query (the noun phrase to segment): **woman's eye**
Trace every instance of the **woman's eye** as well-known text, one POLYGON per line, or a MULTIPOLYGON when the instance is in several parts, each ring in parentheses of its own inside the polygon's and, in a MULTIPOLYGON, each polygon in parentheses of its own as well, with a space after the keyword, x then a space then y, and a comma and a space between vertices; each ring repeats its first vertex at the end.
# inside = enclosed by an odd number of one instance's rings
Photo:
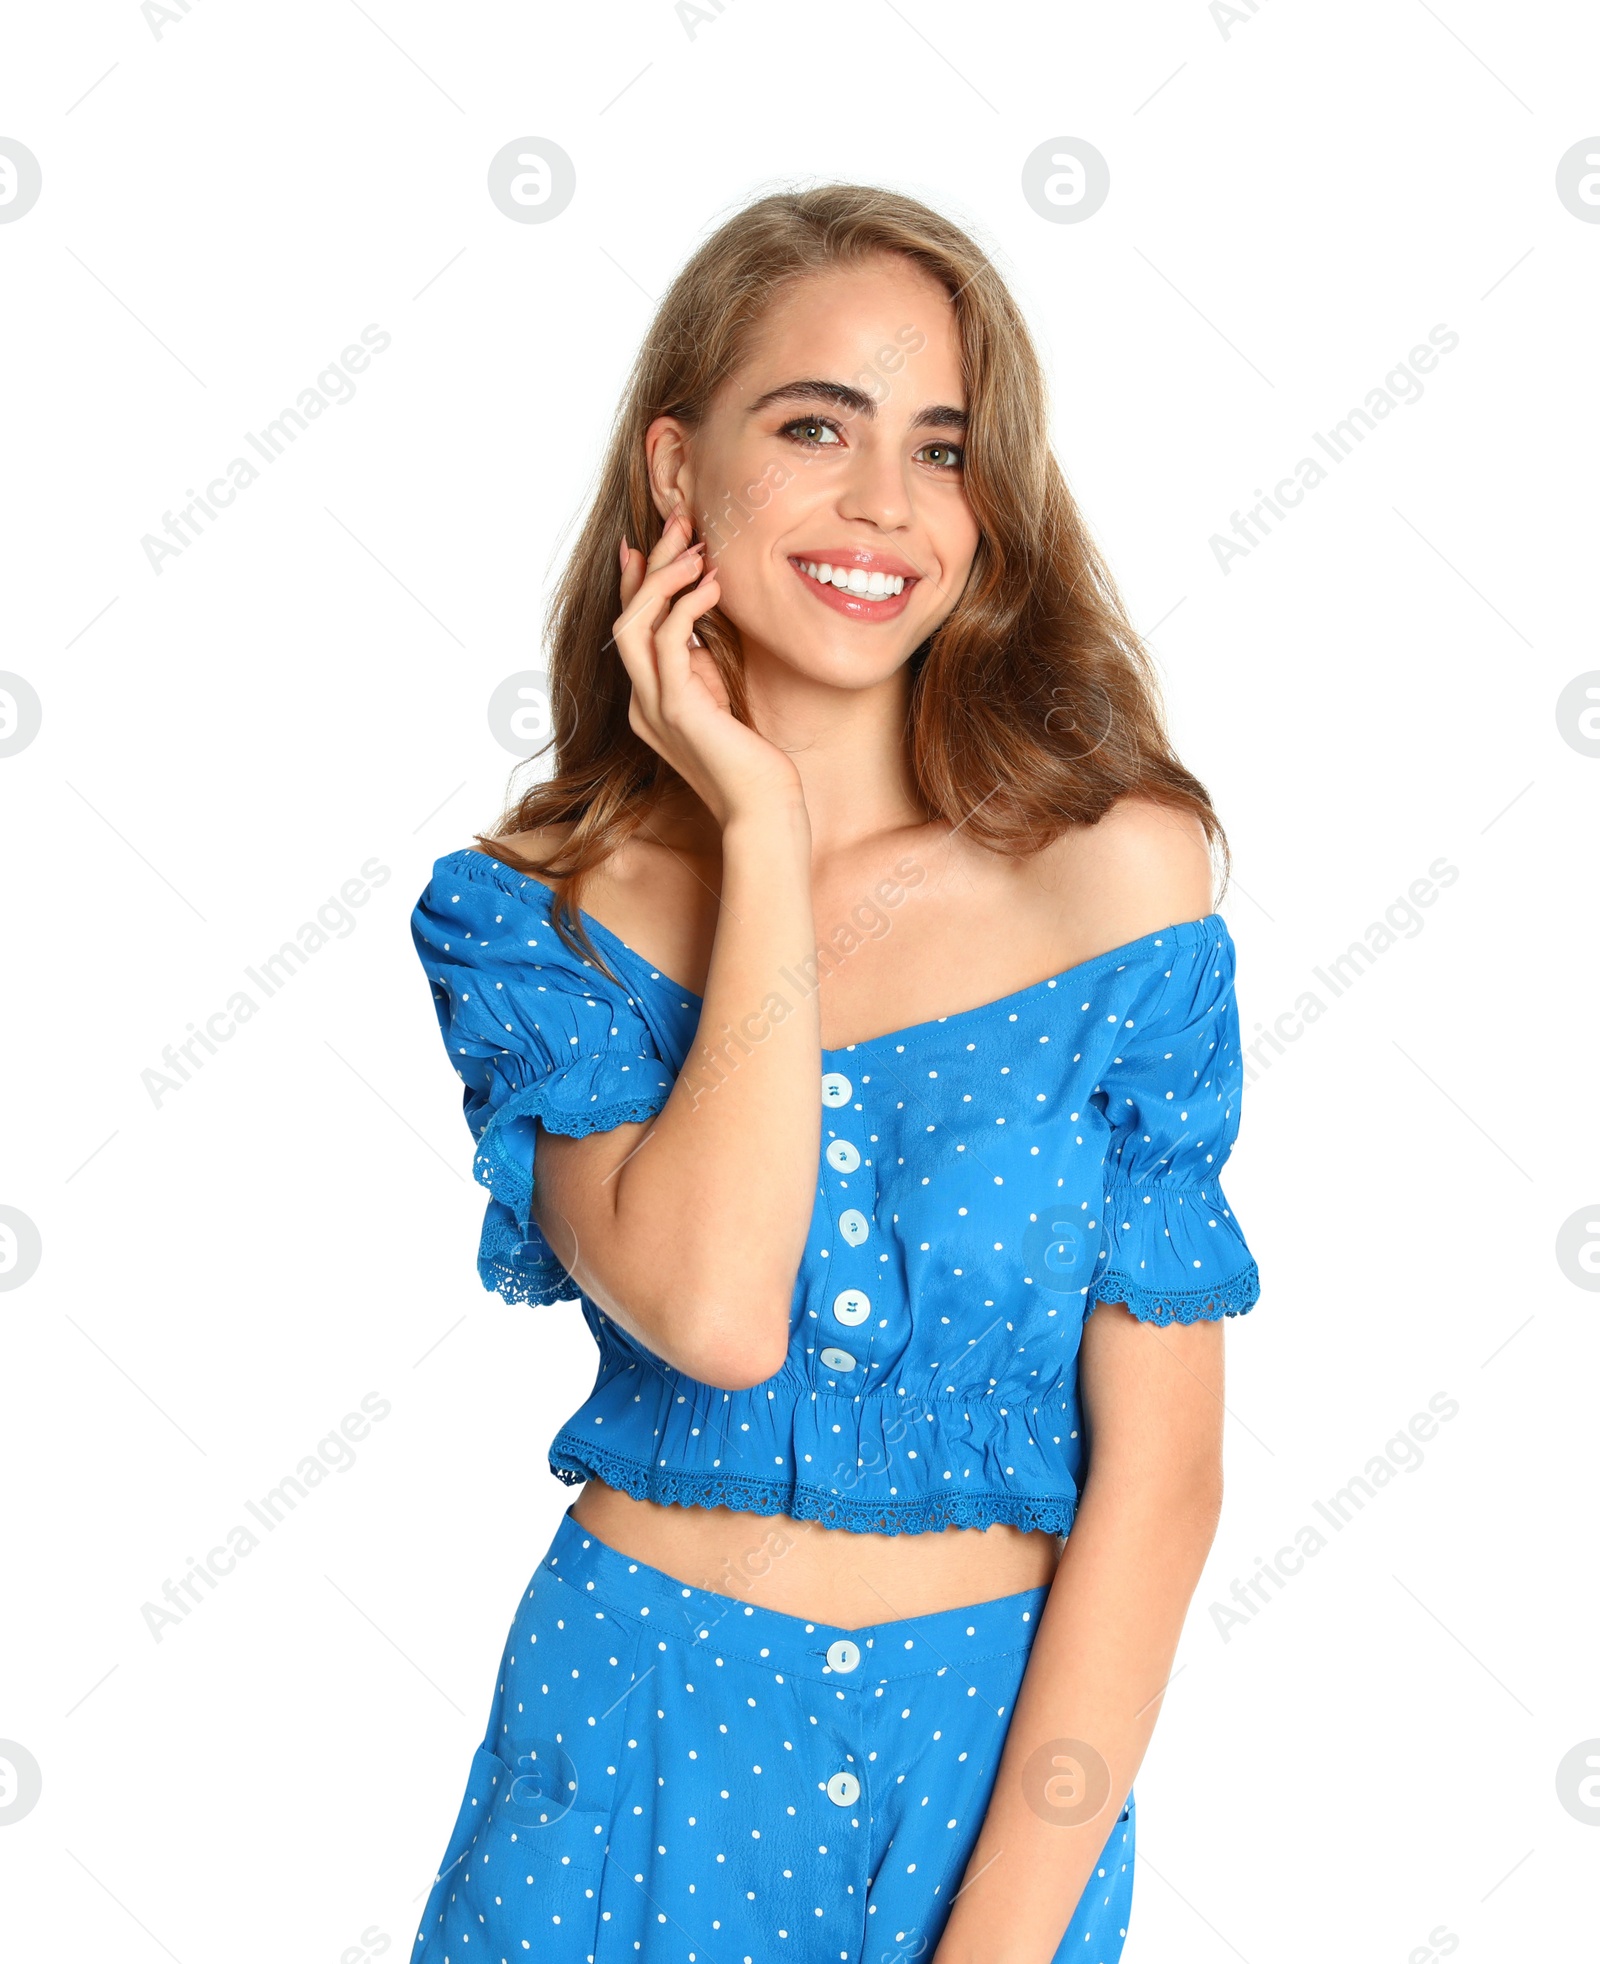
POLYGON ((822 419, 812 418, 801 418, 784 425, 780 433, 796 437, 798 441, 822 445, 838 443, 841 439, 837 426, 822 419))
POLYGON ((939 470, 959 470, 963 462, 963 452, 960 446, 941 442, 936 442, 922 447, 918 454, 923 456, 939 470))

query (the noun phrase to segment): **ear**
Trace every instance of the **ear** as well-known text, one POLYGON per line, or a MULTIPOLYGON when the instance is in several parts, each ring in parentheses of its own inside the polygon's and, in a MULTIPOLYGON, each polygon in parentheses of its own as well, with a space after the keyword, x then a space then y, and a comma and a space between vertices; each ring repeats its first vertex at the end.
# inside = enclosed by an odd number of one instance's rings
POLYGON ((660 416, 646 429, 644 442, 653 500, 663 523, 680 510, 693 519, 693 474, 689 448, 690 432, 686 425, 672 416, 660 416))

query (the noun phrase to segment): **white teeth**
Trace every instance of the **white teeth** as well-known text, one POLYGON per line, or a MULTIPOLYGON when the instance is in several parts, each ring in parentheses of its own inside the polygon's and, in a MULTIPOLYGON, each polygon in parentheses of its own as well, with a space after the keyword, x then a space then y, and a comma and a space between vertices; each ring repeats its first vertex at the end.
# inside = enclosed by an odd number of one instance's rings
POLYGON ((879 599, 897 595, 905 589, 904 576, 892 576, 876 570, 869 573, 859 568, 835 567, 826 562, 801 562, 804 571, 819 582, 860 597, 879 599))

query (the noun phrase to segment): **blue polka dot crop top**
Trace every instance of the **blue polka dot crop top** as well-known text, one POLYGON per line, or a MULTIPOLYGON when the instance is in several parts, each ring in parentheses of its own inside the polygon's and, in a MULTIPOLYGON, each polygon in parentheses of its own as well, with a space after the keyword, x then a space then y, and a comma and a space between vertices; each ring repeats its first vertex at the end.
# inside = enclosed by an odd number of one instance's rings
POLYGON ((473 848, 440 857, 411 922, 476 1148, 474 1173, 490 1194, 477 1259, 481 1283, 513 1303, 577 1299, 601 1353, 595 1387, 549 1448, 550 1471, 570 1485, 595 1476, 639 1499, 789 1516, 862 1532, 918 1532, 999 1522, 1066 1535, 1075 1513, 1085 1458, 1077 1379, 1082 1323, 1096 1302, 1120 1303, 1146 1323, 1190 1322, 1246 1312, 1258 1299, 1258 1269, 1218 1181, 1238 1131, 1241 1067, 1232 939, 1220 914, 1164 928, 992 1002, 821 1054, 822 1130, 815 1207, 793 1294, 788 1355, 776 1375, 749 1389, 714 1388, 671 1368, 581 1293, 531 1219, 536 1126, 577 1137, 658 1114, 692 1048, 702 1004, 586 913, 587 930, 624 987, 564 945, 549 922, 550 887, 473 848))

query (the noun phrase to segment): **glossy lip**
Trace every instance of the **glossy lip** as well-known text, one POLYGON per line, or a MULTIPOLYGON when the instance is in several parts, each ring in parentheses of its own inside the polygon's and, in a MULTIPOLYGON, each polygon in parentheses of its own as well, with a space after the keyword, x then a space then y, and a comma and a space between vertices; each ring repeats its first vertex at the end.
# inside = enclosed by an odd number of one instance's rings
POLYGON ((885 621, 894 619, 905 610, 919 581, 919 576, 902 560, 891 554, 876 553, 865 549, 848 549, 838 553, 821 552, 789 555, 789 562, 797 577, 819 602, 847 616, 862 620, 885 621), (902 577, 906 583, 900 593, 875 599, 848 593, 830 584, 825 586, 803 569, 807 562, 857 568, 867 572, 878 571, 888 576, 902 577))
POLYGON ((867 572, 878 571, 887 575, 911 579, 920 577, 917 569, 897 555, 861 547, 797 552, 787 555, 792 562, 826 564, 834 566, 858 567, 867 572))

